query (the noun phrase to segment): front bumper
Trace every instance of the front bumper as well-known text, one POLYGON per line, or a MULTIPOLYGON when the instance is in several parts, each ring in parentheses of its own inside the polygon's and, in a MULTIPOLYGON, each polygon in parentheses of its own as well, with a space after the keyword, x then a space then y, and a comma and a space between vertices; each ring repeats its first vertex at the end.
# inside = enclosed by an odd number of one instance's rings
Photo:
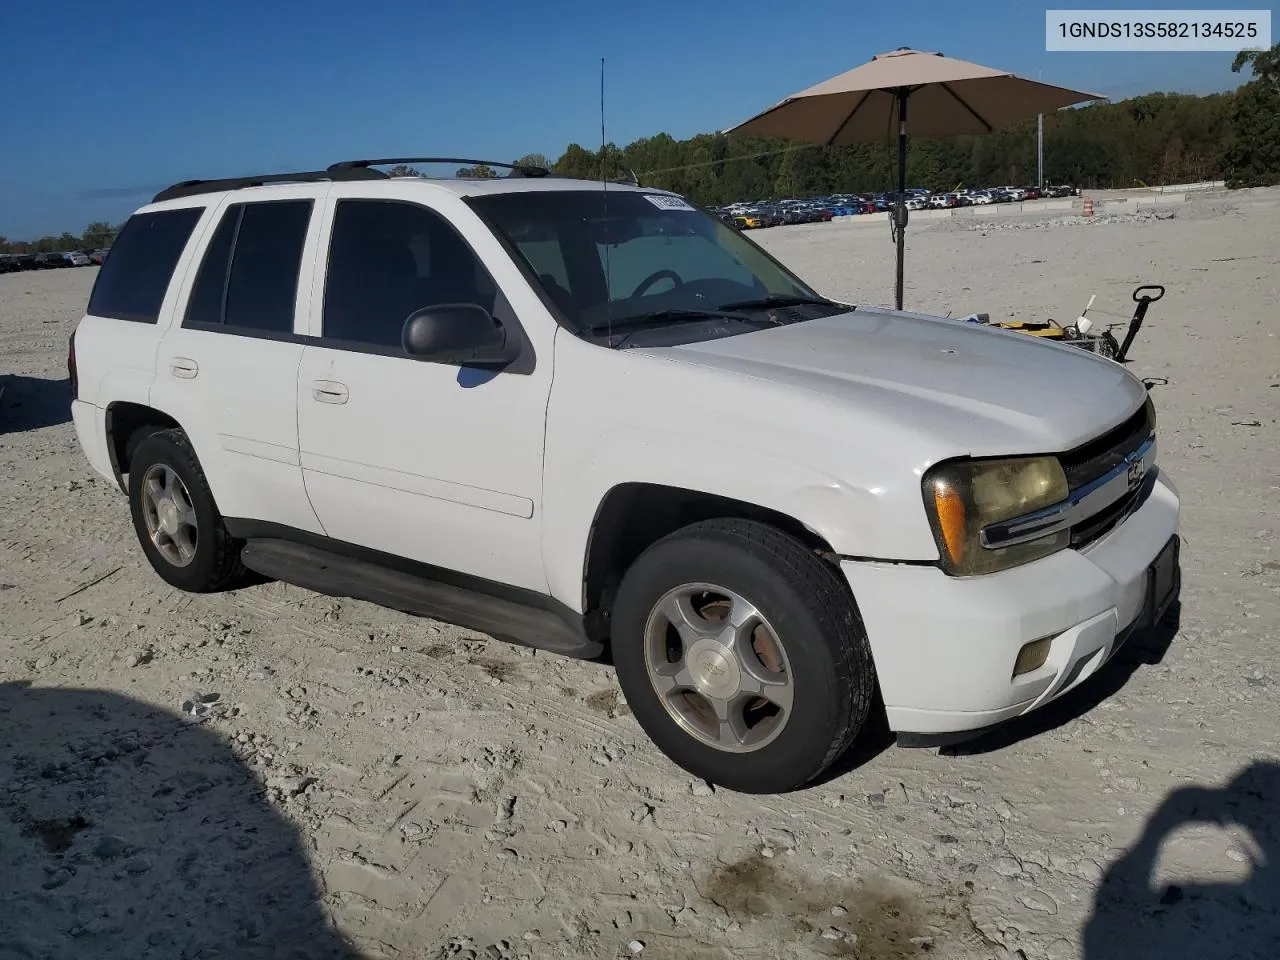
POLYGON ((1108 660, 1132 628, 1153 615, 1150 566, 1178 532, 1179 502, 1175 487, 1161 471, 1143 505, 1106 536, 1082 550, 1066 550, 1024 566, 984 577, 952 578, 936 567, 846 560, 841 566, 857 601, 867 631, 891 730, 902 733, 931 734, 978 730, 1028 712, 1082 683, 1108 660), (1015 660, 1025 643, 1052 636, 1047 662, 1031 672, 1013 677, 1015 660))

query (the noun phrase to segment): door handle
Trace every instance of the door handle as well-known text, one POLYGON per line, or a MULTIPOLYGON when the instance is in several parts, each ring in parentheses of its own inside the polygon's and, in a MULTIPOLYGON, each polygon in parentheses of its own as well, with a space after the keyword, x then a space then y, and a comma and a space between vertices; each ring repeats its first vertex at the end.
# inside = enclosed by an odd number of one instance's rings
POLYGON ((312 382, 312 397, 319 402, 335 404, 345 404, 349 397, 348 389, 345 384, 330 380, 317 380, 312 382))
POLYGON ((183 357, 175 357, 170 359, 170 370, 172 375, 178 378, 187 379, 192 379, 196 377, 198 373, 198 364, 193 360, 183 357))

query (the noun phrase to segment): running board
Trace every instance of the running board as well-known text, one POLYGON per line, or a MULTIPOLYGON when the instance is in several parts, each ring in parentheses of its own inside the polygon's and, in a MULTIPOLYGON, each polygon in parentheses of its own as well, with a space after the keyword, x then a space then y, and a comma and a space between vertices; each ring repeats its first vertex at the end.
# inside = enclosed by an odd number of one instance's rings
POLYGON ((413 615, 427 617, 482 632, 508 642, 541 649, 578 659, 596 659, 603 651, 603 645, 588 638, 582 626, 555 612, 461 587, 430 580, 312 546, 279 539, 249 539, 242 550, 242 561, 247 568, 265 576, 331 596, 359 599, 413 615))

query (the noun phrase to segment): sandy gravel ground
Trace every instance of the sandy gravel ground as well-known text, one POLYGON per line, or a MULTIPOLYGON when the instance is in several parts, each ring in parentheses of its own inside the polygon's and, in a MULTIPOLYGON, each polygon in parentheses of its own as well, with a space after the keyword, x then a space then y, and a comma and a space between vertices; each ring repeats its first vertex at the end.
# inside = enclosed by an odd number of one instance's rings
MULTIPOLYGON (((1095 291, 1095 312, 1130 313, 1129 289, 1144 280, 1169 286, 1136 347, 1136 371, 1156 378, 1162 460, 1184 495, 1184 592, 1179 629, 1144 638, 1068 700, 961 751, 908 751, 869 740, 827 782, 785 797, 749 798, 694 783, 651 748, 622 704, 609 669, 521 650, 451 627, 272 583, 218 596, 184 596, 152 575, 135 543, 123 496, 89 472, 66 417, 65 341, 86 300, 94 269, 0 275, 0 610, 0 958, 264 957, 529 958, 979 958, 1236 958, 1280 956, 1280 663, 1280 191, 1192 200, 1169 218, 1056 224, 1037 218, 921 224, 910 232, 908 306, 929 311, 1070 319, 1095 291)), ((760 231, 763 244, 830 295, 887 303, 893 252, 886 225, 827 225, 760 231)))

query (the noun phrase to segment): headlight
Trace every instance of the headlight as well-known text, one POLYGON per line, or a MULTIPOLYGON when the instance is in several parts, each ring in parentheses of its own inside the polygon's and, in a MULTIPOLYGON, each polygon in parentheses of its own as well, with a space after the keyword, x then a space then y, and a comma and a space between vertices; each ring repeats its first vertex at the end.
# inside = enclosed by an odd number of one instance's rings
POLYGON ((1066 474, 1054 456, 1010 459, 943 463, 928 472, 923 481, 924 497, 944 571, 954 576, 969 576, 999 571, 1044 557, 1068 546, 1071 531, 1064 529, 1030 541, 993 549, 981 544, 982 528, 1060 503, 1069 496, 1066 474))

